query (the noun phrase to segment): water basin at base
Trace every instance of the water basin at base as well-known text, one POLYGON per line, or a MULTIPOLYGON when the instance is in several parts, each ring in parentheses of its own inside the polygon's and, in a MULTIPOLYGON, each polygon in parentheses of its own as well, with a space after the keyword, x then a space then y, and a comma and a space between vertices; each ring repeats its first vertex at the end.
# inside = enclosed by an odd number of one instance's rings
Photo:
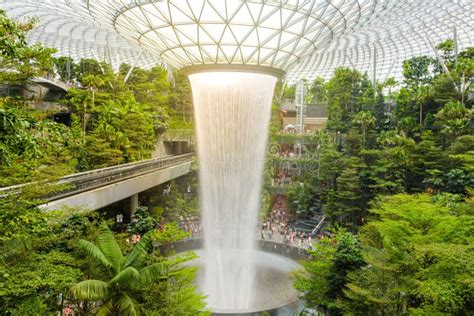
MULTIPOLYGON (((249 308, 243 309, 230 308, 226 306, 208 306, 209 309, 216 313, 229 314, 248 313, 271 310, 290 304, 298 301, 298 292, 292 286, 292 279, 290 272, 301 267, 298 263, 286 257, 263 251, 257 250, 253 252, 256 268, 256 278, 255 287, 253 290, 252 301, 249 308)), ((201 288, 204 281, 205 269, 205 253, 202 249, 195 252, 200 257, 192 262, 200 268, 197 274, 197 285, 201 288)), ((235 251, 229 251, 229 257, 235 256, 235 251)))

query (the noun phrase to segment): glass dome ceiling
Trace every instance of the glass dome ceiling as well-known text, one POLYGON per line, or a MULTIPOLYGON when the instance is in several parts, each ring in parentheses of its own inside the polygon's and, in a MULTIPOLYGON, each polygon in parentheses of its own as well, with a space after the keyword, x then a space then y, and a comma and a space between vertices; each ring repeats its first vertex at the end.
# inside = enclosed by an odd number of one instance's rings
POLYGON ((60 54, 76 57, 107 58, 114 64, 135 62, 144 67, 163 61, 176 68, 205 64, 241 64, 267 66, 285 70, 290 81, 302 78, 329 77, 336 66, 346 66, 373 73, 374 55, 376 63, 375 72, 379 80, 400 75, 402 60, 421 54, 434 55, 428 40, 435 43, 453 37, 455 26, 460 50, 474 45, 474 2, 470 0, 365 0, 221 0, 0 0, 0 5, 11 17, 19 19, 29 17, 38 18, 38 28, 31 32, 30 40, 58 48, 60 54))

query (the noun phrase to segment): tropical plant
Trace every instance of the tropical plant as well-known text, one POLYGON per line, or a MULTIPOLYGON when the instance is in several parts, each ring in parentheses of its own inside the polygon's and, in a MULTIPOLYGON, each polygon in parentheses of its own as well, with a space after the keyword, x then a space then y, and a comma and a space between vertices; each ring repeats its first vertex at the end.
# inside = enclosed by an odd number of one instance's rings
POLYGON ((139 206, 133 214, 132 217, 132 221, 127 227, 127 231, 131 234, 138 234, 142 235, 151 230, 156 228, 158 226, 158 222, 156 218, 152 216, 148 210, 148 207, 143 206, 139 206))
POLYGON ((145 286, 164 279, 166 275, 164 262, 157 262, 147 265, 147 259, 152 249, 153 232, 151 231, 145 234, 129 254, 124 256, 113 234, 104 222, 100 228, 100 232, 95 244, 85 240, 79 240, 79 247, 91 258, 93 263, 99 267, 100 271, 101 279, 93 279, 85 280, 75 285, 71 289, 71 294, 78 299, 88 301, 94 301, 98 306, 97 315, 139 315, 139 306, 135 298, 138 292, 145 286))
POLYGON ((308 307, 315 307, 332 315, 338 315, 340 311, 337 305, 337 301, 343 297, 343 290, 347 281, 347 276, 350 271, 356 271, 365 264, 362 256, 360 244, 355 236, 340 229, 333 237, 324 237, 315 244, 315 249, 308 251, 311 256, 310 260, 302 261, 303 269, 299 270, 294 273, 295 277, 294 287, 303 293, 303 297, 308 307))
POLYGON ((441 129, 441 133, 445 135, 447 143, 451 143, 453 141, 459 136, 468 133, 470 129, 470 123, 474 115, 474 111, 465 107, 461 102, 457 101, 449 101, 436 115, 437 122, 441 129))
POLYGON ((26 33, 34 27, 35 21, 31 20, 24 23, 18 23, 8 18, 3 10, 0 10, 0 82, 12 84, 24 83, 37 76, 44 75, 45 73, 53 70, 53 64, 52 55, 56 49, 46 48, 40 44, 28 45, 26 38, 26 33))

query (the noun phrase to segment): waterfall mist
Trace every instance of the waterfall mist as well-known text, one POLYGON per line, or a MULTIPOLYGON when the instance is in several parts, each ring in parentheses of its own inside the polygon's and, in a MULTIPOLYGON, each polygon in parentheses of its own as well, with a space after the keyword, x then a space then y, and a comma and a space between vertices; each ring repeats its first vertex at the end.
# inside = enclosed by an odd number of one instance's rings
POLYGON ((205 249, 204 278, 201 288, 207 297, 208 306, 215 311, 220 310, 244 310, 251 306, 254 295, 255 263, 253 258, 264 166, 265 151, 267 142, 272 100, 276 78, 270 75, 240 72, 216 72, 195 73, 189 76, 193 91, 200 169, 200 196, 205 249))

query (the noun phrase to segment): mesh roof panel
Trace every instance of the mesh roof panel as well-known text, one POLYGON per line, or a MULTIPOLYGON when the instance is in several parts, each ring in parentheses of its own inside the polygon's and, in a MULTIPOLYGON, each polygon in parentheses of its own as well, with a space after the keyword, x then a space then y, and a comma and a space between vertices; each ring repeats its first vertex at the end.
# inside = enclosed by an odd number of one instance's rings
POLYGON ((402 61, 415 55, 434 55, 427 38, 436 43, 452 37, 456 26, 459 50, 474 45, 474 2, 470 0, 286 0, 279 1, 271 0, 95 0, 0 0, 0 8, 5 9, 10 16, 17 19, 32 17, 38 18, 38 26, 30 35, 31 42, 41 42, 48 46, 56 47, 61 55, 68 55, 77 59, 83 57, 104 59, 115 64, 137 62, 139 66, 150 66, 163 60, 174 67, 180 67, 204 64, 241 64, 269 66, 285 70, 290 81, 302 78, 312 79, 317 76, 330 77, 335 67, 346 66, 373 73, 374 55, 376 63, 375 72, 379 81, 391 76, 400 77, 402 61))

